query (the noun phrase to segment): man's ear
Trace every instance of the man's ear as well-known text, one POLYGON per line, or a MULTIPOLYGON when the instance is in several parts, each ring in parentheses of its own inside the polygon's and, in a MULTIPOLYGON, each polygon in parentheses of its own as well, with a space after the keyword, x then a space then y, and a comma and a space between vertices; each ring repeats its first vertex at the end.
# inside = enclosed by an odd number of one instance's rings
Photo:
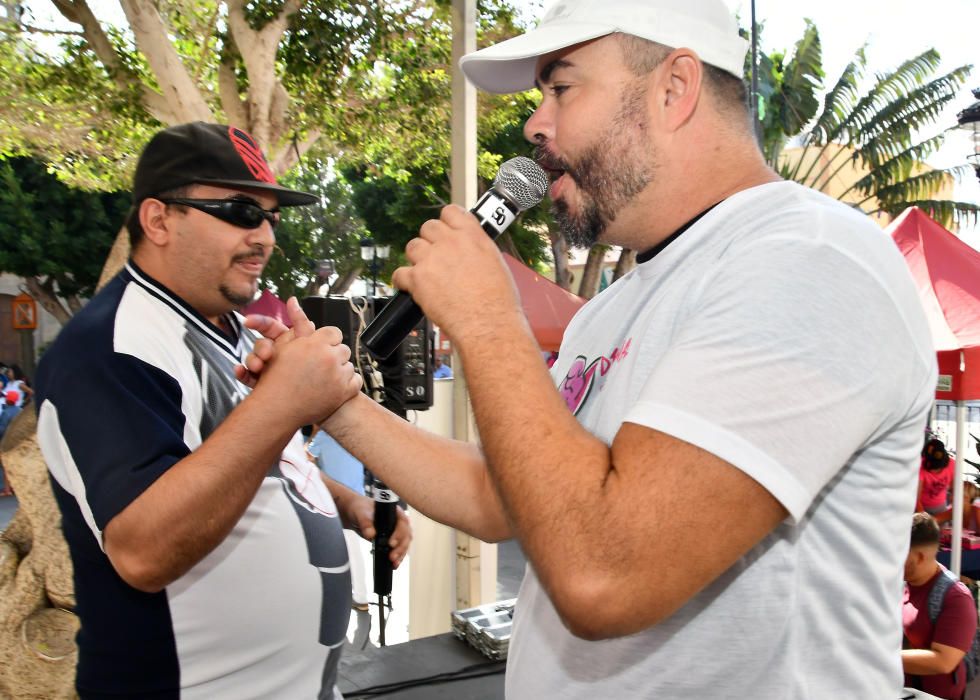
POLYGON ((147 198, 140 203, 139 217, 145 238, 155 245, 164 245, 169 241, 171 221, 167 209, 167 205, 159 200, 151 198, 147 198))
POLYGON ((702 87, 703 75, 703 66, 697 55, 691 49, 681 48, 673 51, 665 58, 661 66, 660 76, 663 123, 669 131, 674 131, 688 122, 698 106, 702 87))

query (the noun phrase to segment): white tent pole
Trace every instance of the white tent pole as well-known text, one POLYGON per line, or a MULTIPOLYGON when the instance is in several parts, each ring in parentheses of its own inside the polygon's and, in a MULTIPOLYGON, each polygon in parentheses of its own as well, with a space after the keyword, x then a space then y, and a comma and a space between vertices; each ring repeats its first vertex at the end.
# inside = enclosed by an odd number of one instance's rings
POLYGON ((964 400, 957 400, 956 405, 956 448, 954 478, 953 487, 951 561, 951 569, 958 577, 961 573, 962 545, 963 482, 964 458, 966 448, 966 408, 964 400))

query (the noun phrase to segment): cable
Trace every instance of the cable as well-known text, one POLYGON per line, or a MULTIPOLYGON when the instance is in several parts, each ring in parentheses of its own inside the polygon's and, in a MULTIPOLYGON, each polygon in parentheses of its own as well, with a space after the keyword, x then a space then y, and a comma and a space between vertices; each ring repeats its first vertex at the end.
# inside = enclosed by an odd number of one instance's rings
POLYGON ((386 398, 382 375, 377 362, 372 357, 361 351, 360 335, 367 324, 365 317, 368 301, 365 297, 350 297, 348 303, 358 319, 358 328, 352 334, 353 347, 352 351, 356 368, 363 378, 365 392, 377 403, 384 405, 386 398), (368 364, 367 368, 363 367, 365 358, 368 364))
POLYGON ((376 685, 349 693, 344 694, 345 699, 374 697, 391 693, 414 687, 429 685, 435 685, 499 674, 506 670, 506 661, 502 660, 471 665, 457 670, 400 682, 376 685))

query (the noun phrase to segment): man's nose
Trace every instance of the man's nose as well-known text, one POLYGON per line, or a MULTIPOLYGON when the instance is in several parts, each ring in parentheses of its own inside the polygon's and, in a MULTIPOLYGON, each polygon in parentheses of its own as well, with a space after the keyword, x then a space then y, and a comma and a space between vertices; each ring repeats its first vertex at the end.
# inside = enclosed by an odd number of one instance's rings
POLYGON ((525 138, 530 142, 536 145, 541 145, 545 143, 553 137, 553 121, 551 117, 551 109, 547 106, 544 100, 532 114, 525 124, 523 130, 525 138))

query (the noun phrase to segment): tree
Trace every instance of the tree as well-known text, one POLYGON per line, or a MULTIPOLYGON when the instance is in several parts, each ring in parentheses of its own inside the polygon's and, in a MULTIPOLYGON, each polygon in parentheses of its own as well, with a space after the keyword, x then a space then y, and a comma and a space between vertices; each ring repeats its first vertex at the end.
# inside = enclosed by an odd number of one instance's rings
POLYGON ((14 158, 0 162, 0 268, 25 278, 28 292, 62 324, 80 307, 80 299, 91 296, 113 239, 130 205, 129 193, 112 193, 86 192, 66 186, 36 161, 28 158, 14 158))
MULTIPOLYGON (((421 225, 425 220, 438 217, 440 209, 451 201, 447 151, 444 160, 392 167, 398 161, 387 160, 382 166, 356 158, 342 168, 343 177, 352 185, 353 202, 368 231, 375 241, 393 246, 394 251, 402 251, 409 240, 417 235, 421 225)), ((527 111, 526 96, 520 96, 508 107, 495 109, 491 113, 493 120, 483 119, 480 137, 480 185, 482 190, 490 187, 499 165, 507 157, 517 155, 531 155, 531 146, 521 137, 518 142, 513 134, 520 133, 527 111)), ((548 230, 550 216, 545 207, 535 207, 521 214, 508 231, 496 240, 504 251, 533 266, 545 261, 545 238, 541 233, 548 230)), ((389 259, 385 272, 389 273, 400 264, 404 264, 404 257, 398 252, 389 259)))
POLYGON ((363 263, 360 257, 359 242, 368 233, 354 206, 351 185, 333 172, 331 166, 314 158, 305 160, 301 169, 284 179, 289 186, 316 194, 320 201, 312 206, 291 208, 284 211, 282 220, 276 231, 276 250, 265 271, 261 283, 264 288, 272 288, 282 299, 294 295, 309 295, 317 293, 317 288, 325 279, 318 275, 318 263, 328 260, 337 276, 330 286, 329 293, 343 294, 361 270, 363 263))
POLYGON ((924 165, 924 160, 942 144, 944 132, 920 139, 919 132, 932 127, 946 105, 963 85, 973 66, 963 66, 937 77, 941 56, 933 49, 907 60, 893 71, 876 75, 873 84, 862 94, 861 86, 867 65, 864 49, 860 48, 824 99, 822 109, 815 96, 823 86, 819 34, 809 21, 802 38, 797 43, 793 57, 788 60, 780 51, 764 57, 760 63, 763 148, 768 160, 785 177, 833 195, 870 215, 883 214, 894 217, 910 206, 918 206, 947 226, 977 219, 980 209, 976 204, 935 198, 936 193, 969 171, 966 165, 936 171, 924 165), (799 138, 801 150, 789 153, 783 149, 791 137, 799 138))
MULTIPOLYGON (((247 128, 265 148, 274 171, 281 176, 317 144, 321 154, 340 156, 359 150, 373 158, 380 145, 395 144, 403 162, 434 162, 439 153, 448 153, 448 110, 449 14, 446 0, 327 0, 315 4, 306 0, 224 0, 218 3, 199 3, 192 0, 120 0, 129 25, 125 30, 104 29, 86 0, 51 0, 74 28, 64 34, 63 54, 52 57, 32 46, 31 37, 42 30, 25 22, 20 33, 8 33, 0 42, 0 62, 7 78, 0 87, 0 154, 39 153, 65 178, 88 187, 111 187, 128 181, 134 160, 151 132, 162 126, 193 120, 223 121, 247 128)), ((487 35, 497 38, 516 31, 514 9, 504 0, 487 0, 482 7, 481 22, 487 35)), ((107 269, 115 269, 129 252, 126 239, 120 234, 107 269)))

